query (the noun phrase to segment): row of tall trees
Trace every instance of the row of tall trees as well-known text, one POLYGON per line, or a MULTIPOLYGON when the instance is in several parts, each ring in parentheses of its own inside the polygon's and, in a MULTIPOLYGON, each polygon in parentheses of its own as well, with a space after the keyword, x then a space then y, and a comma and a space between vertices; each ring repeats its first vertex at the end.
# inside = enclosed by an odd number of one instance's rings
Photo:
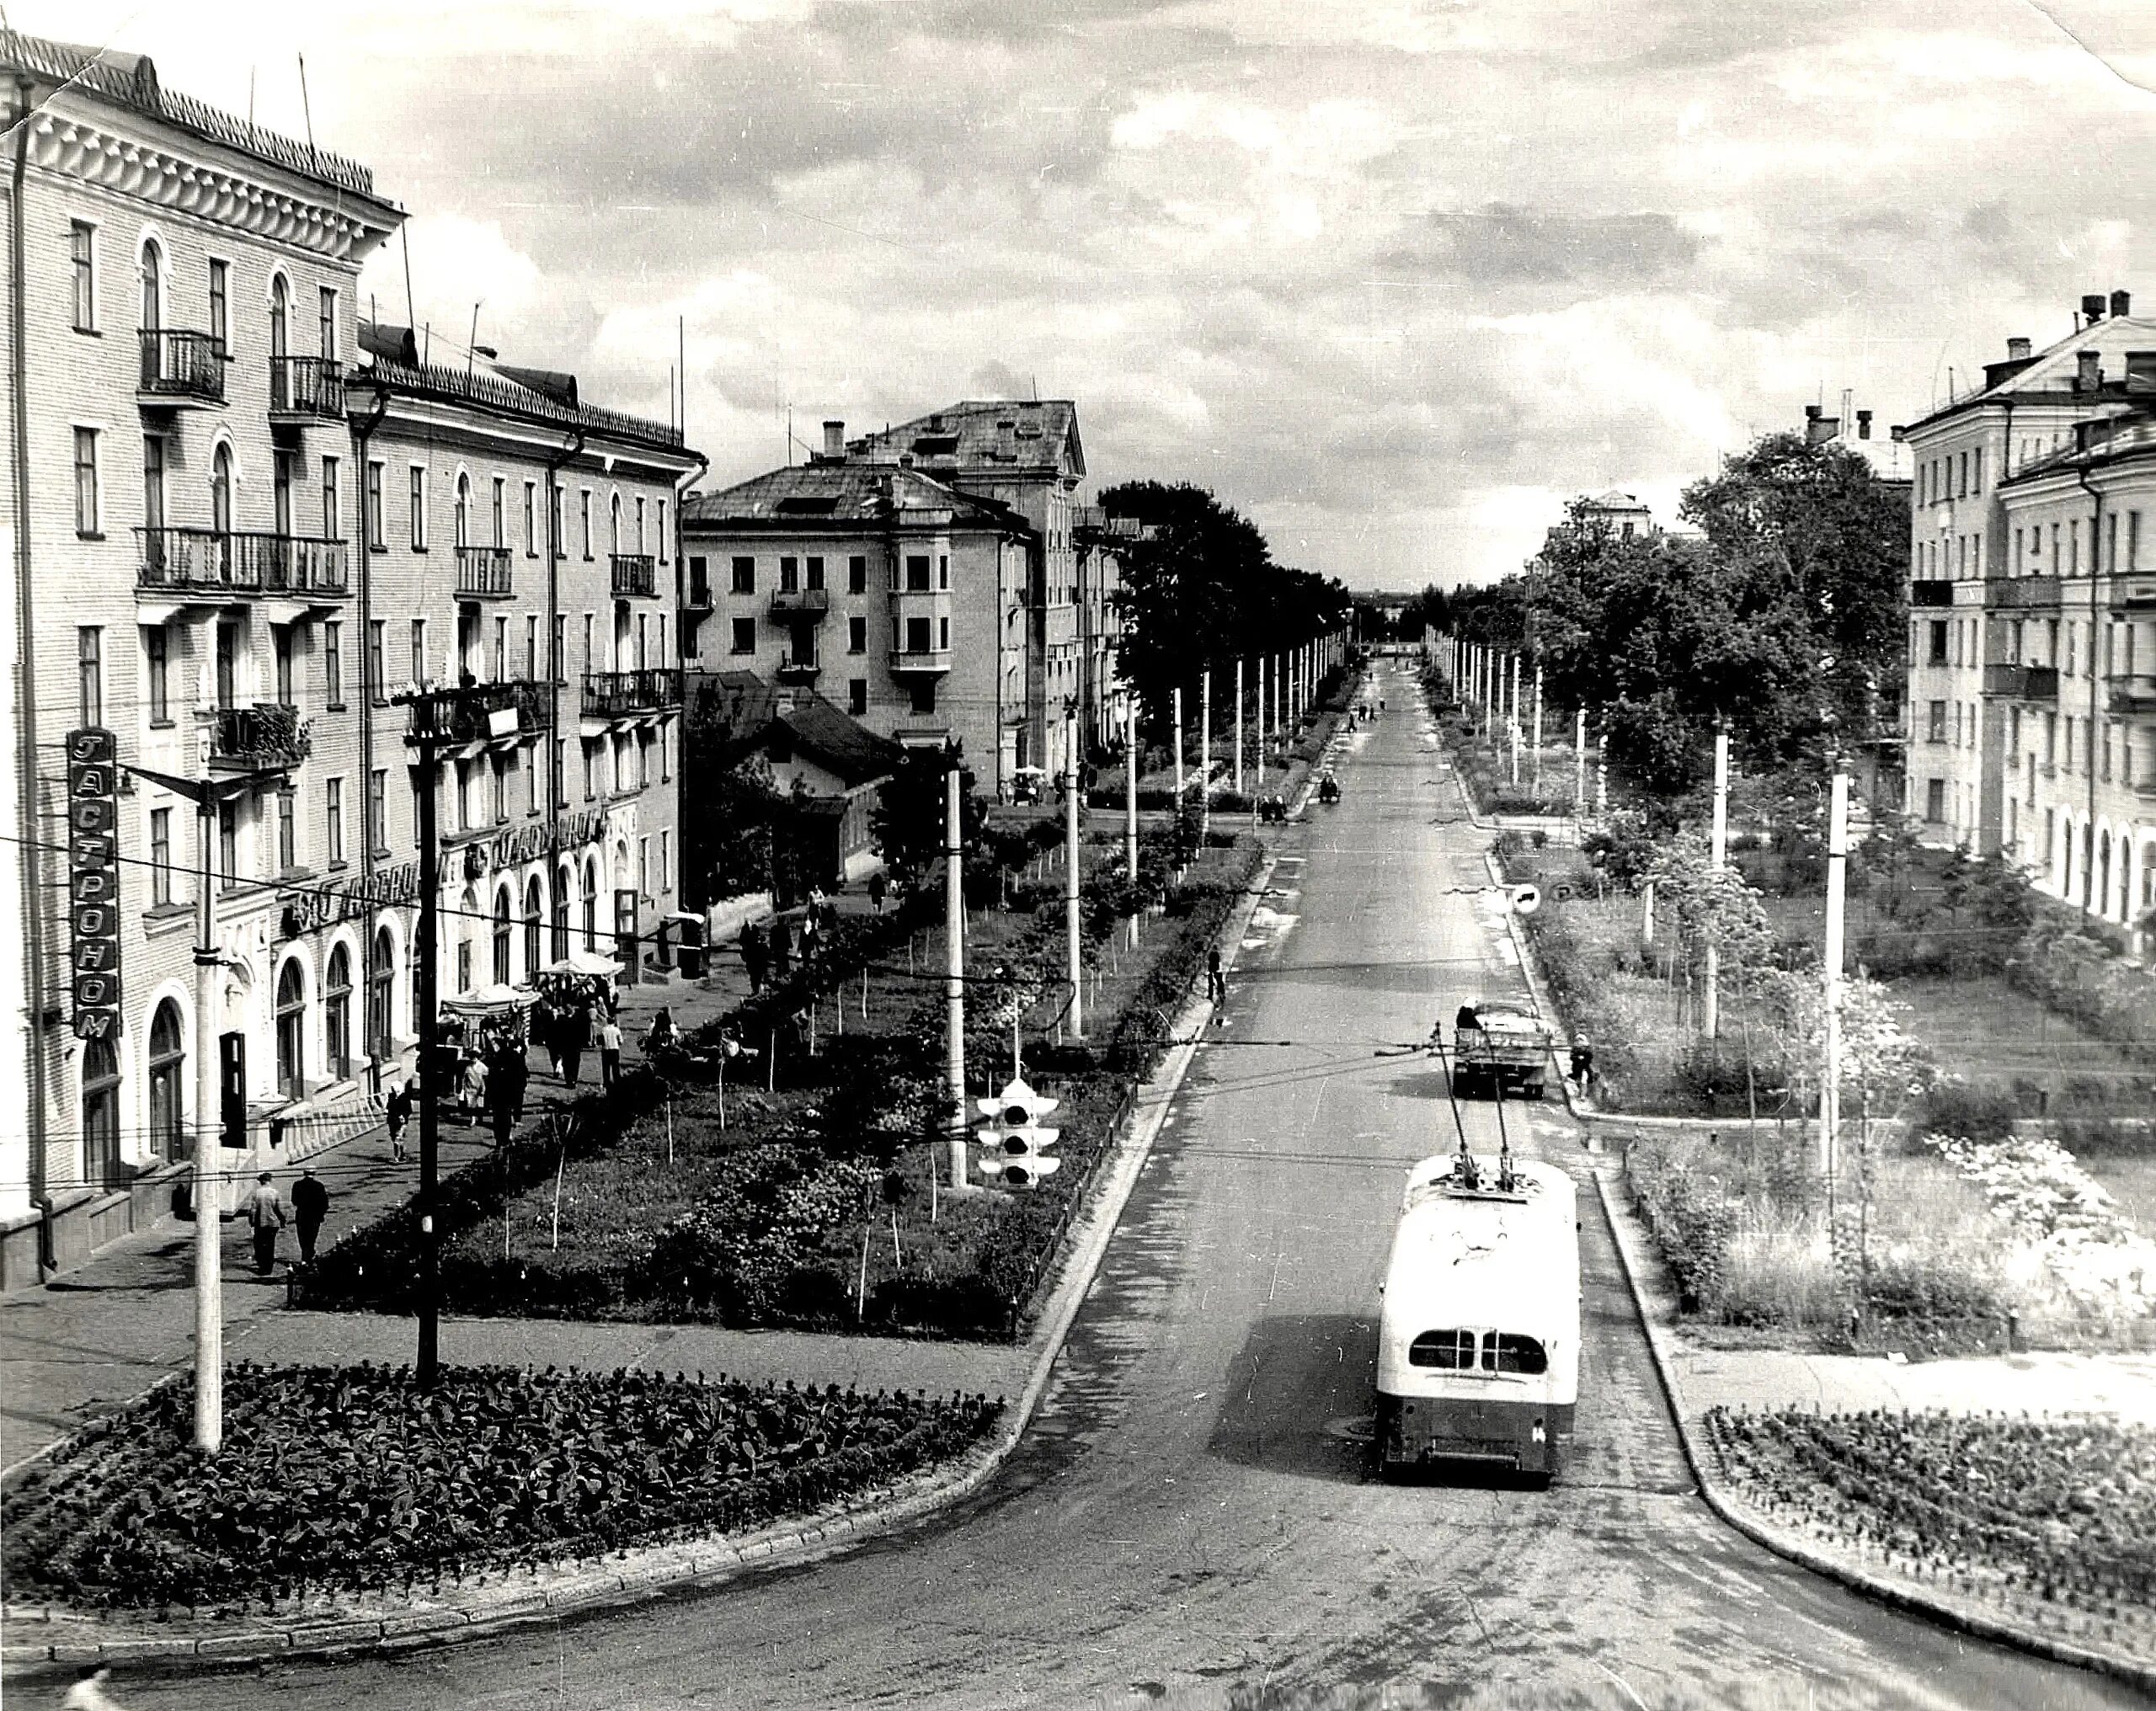
POLYGON ((1103 490, 1098 502, 1109 517, 1134 520, 1150 531, 1124 546, 1119 605, 1126 626, 1119 658, 1123 672, 1136 685, 1149 732, 1165 726, 1173 688, 1193 685, 1203 669, 1214 668, 1216 690, 1235 660, 1279 653, 1344 625, 1353 604, 1347 589, 1337 580, 1279 564, 1255 524, 1198 486, 1136 480, 1103 490))
POLYGON ((1907 491, 1880 479, 1861 456, 1831 442, 1812 445, 1800 434, 1769 434, 1684 491, 1679 511, 1686 532, 1623 537, 1597 520, 1582 500, 1524 572, 1492 588, 1454 590, 1449 605, 1454 632, 1503 648, 1526 648, 1542 665, 1551 703, 1594 707, 1614 762, 1641 786, 1668 800, 1692 792, 1705 776, 1716 722, 1726 720, 1737 765, 1747 772, 1823 776, 1835 759, 1877 740, 1897 715, 1907 658, 1903 599, 1908 522, 1907 491))

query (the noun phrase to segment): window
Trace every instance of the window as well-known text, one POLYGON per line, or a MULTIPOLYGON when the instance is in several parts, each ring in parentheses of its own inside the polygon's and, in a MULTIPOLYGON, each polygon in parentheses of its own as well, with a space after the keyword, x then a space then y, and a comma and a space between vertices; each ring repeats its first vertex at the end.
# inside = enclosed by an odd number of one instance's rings
POLYGON ((732 619, 731 652, 737 655, 753 654, 755 648, 756 624, 754 618, 737 618, 732 619))
POLYGON ((735 556, 731 560, 731 593, 739 595, 754 594, 755 561, 752 556, 735 556))
POLYGON ((566 806, 567 798, 568 738, 557 738, 555 744, 552 769, 550 777, 551 801, 566 806))
POLYGON ((367 807, 367 835, 371 851, 376 857, 389 854, 387 818, 387 770, 377 767, 370 774, 367 807))
POLYGON ((593 560, 592 534, 592 491, 587 488, 580 490, 579 522, 580 527, 581 556, 584 561, 590 562, 593 560))
POLYGON ((557 482, 551 485, 549 521, 552 556, 557 559, 566 558, 566 546, 563 520, 563 488, 557 482))
POLYGON ((661 782, 670 781, 672 776, 671 761, 671 728, 662 725, 657 740, 660 766, 661 782))
POLYGON ((1474 1331, 1460 1330, 1428 1330, 1414 1337, 1409 1350, 1409 1363, 1415 1367, 1449 1370, 1472 1370, 1477 1364, 1477 1335, 1474 1331))
POLYGON ((392 1055, 392 1010, 395 973, 393 941, 387 927, 378 930, 373 941, 373 952, 368 975, 366 1031, 368 1052, 379 1062, 392 1055))
POLYGON ((656 878, 657 889, 660 893, 671 893, 671 878, 670 831, 662 830, 659 834, 659 858, 656 878))
POLYGON ((325 781, 324 824, 326 858, 330 867, 338 867, 345 865, 345 846, 343 778, 333 777, 325 781))
POLYGON ((637 887, 639 893, 647 897, 650 895, 649 871, 650 840, 648 835, 639 835, 638 846, 637 887))
POLYGON ((72 327, 77 331, 88 333, 96 331, 95 227, 88 221, 71 221, 72 295, 72 327))
POLYGON ((536 482, 527 478, 523 484, 522 525, 526 557, 537 557, 536 522, 536 482))
POLYGON ((185 1156, 184 1116, 185 1053, 179 1010, 176 1001, 168 999, 161 1002, 152 1019, 148 1053, 149 1130, 145 1146, 152 1159, 174 1159, 185 1156))
POLYGON ((908 555, 905 560, 906 590, 912 592, 925 592, 930 589, 930 557, 926 555, 908 555))
POLYGON ((221 259, 211 259, 208 264, 209 333, 220 355, 228 354, 229 343, 228 264, 221 259))
POLYGON ((276 1072, 278 1088, 288 1100, 297 1101, 305 1096, 304 1050, 305 991, 298 962, 295 957, 286 961, 279 974, 275 993, 276 1072))
POLYGON ((811 591, 822 591, 825 588, 824 557, 812 555, 805 559, 805 587, 811 591))
POLYGON ((101 727, 104 722, 102 680, 102 629, 98 626, 79 626, 78 631, 78 722, 86 727, 101 727))
POLYGON ((323 623, 322 631, 325 700, 332 709, 340 706, 344 701, 341 621, 330 620, 323 623))
POLYGON ((412 465, 409 469, 408 501, 411 548, 417 552, 427 551, 426 507, 427 472, 423 465, 412 465))
POLYGON ((492 477, 491 502, 492 545, 499 549, 506 546, 505 494, 506 482, 504 477, 498 476, 492 477))
POLYGON ((538 676, 539 661, 539 616, 536 614, 528 614, 526 617, 523 674, 526 681, 536 681, 538 676))
POLYGON ((1946 621, 1932 621, 1929 625, 1928 664, 1935 666, 1948 664, 1949 626, 1946 621))
POLYGON ((455 482, 453 509, 453 539, 456 548, 462 549, 470 546, 469 516, 471 503, 471 485, 468 475, 460 472, 455 482))
POLYGON ((778 562, 778 589, 781 593, 791 594, 798 591, 798 559, 789 556, 782 556, 778 562))
POLYGON ((161 532, 165 525, 164 500, 166 464, 165 440, 159 434, 146 434, 143 442, 143 497, 146 531, 143 545, 146 564, 161 568, 165 562, 166 542, 161 532))
POLYGON ((371 619, 368 625, 363 693, 376 705, 382 705, 386 698, 386 620, 371 619))
POLYGON ((492 942, 493 978, 499 983, 506 985, 511 978, 512 923, 512 905, 510 893, 507 887, 498 889, 494 910, 492 942))
POLYGON ((168 808, 152 809, 149 816, 153 908, 165 908, 173 903, 171 834, 172 810, 168 808))
POLYGON ((552 955, 556 959, 565 958, 570 952, 570 895, 574 882, 571 870, 564 866, 557 872, 552 911, 552 955))
POLYGON ((383 463, 371 460, 366 466, 363 504, 367 514, 364 530, 370 550, 382 551, 386 546, 383 491, 383 463))
POLYGON ((508 805, 508 777, 514 761, 512 758, 505 761, 499 759, 491 765, 493 809, 493 818, 496 824, 505 824, 509 818, 508 805))
POLYGON ((476 824, 472 808, 471 784, 472 763, 468 759, 459 759, 454 763, 454 793, 457 813, 456 823, 460 830, 472 830, 476 824))
POLYGON ((670 548, 667 519, 667 501, 663 498, 656 500, 657 555, 661 562, 666 562, 670 556, 670 548))
POLYGON ((219 803, 217 810, 218 852, 217 877, 225 890, 235 887, 241 878, 238 848, 237 808, 236 803, 228 801, 219 803))
POLYGON ((289 347, 288 332, 290 309, 289 290, 283 275, 273 275, 271 286, 270 330, 270 354, 273 361, 286 355, 289 347))
POLYGON ((508 660, 508 618, 504 616, 498 616, 495 621, 493 680, 497 682, 506 681, 509 676, 508 660))
POLYGON ((848 562, 848 593, 858 594, 866 592, 867 572, 867 558, 863 556, 851 556, 848 562))
MULTIPOLYGON (((938 650, 947 652, 950 647, 949 634, 950 620, 947 617, 938 617, 938 650)), ((1068 662, 1065 670, 1068 674, 1068 662)))
POLYGON ((77 426, 73 429, 75 503, 75 530, 80 537, 99 538, 99 501, 97 429, 77 426))
POLYGON ((936 679, 930 677, 915 682, 911 686, 910 712, 918 716, 932 715, 936 710, 936 679))
POLYGON ((325 540, 335 541, 342 538, 341 520, 340 462, 335 456, 323 456, 321 461, 322 534, 325 540))
POLYGON ((154 241, 144 243, 140 262, 141 309, 140 325, 144 331, 156 331, 163 327, 162 254, 158 245, 154 241))
POLYGON ((646 549, 646 499, 640 495, 635 498, 636 541, 636 551, 639 555, 643 554, 646 549))
POLYGON ((542 965, 542 930, 544 914, 543 888, 540 879, 535 876, 528 881, 525 894, 523 950, 526 978, 529 982, 542 965))
POLYGON ((85 1042, 82 1066, 81 1119, 83 1181, 104 1186, 118 1175, 120 1159, 120 1081, 116 1049, 109 1040, 99 1038, 85 1042))
POLYGON ((610 555, 620 556, 622 550, 622 509, 620 495, 616 493, 611 496, 609 508, 609 526, 610 555))
POLYGON ((1945 741, 1946 733, 1946 702, 1942 700, 1933 700, 1929 704, 1928 740, 1935 743, 1945 741))
POLYGON ((291 626, 274 625, 271 628, 276 701, 281 706, 289 706, 296 704, 293 687, 292 632, 291 626))
POLYGON ((1983 449, 1980 446, 1974 450, 1972 456, 1973 459, 1972 491, 1980 493, 1983 488, 1983 449))
POLYGON ((938 566, 938 577, 937 586, 939 589, 947 590, 949 586, 947 555, 939 555, 937 562, 938 566))
POLYGON ((551 641, 550 680, 558 682, 563 680, 565 674, 566 642, 566 615, 557 614, 553 618, 551 641))
POLYGON ((216 626, 215 675, 216 706, 228 711, 236 705, 237 689, 238 656, 238 631, 235 625, 220 622, 216 626))
POLYGON ((635 664, 639 670, 645 669, 648 664, 647 644, 648 626, 645 616, 640 613, 636 621, 636 637, 635 664))
POLYGON ((905 646, 905 652, 909 654, 926 654, 931 651, 931 620, 926 616, 915 616, 906 619, 905 646))
POLYGON ((593 613, 584 613, 583 616, 583 658, 584 672, 589 673, 595 669, 598 663, 595 655, 595 620, 593 613))
POLYGON ((297 867, 295 792, 286 789, 275 792, 278 871, 287 873, 297 867))
POLYGON ((657 620, 658 649, 657 658, 662 665, 670 663, 671 657, 668 649, 668 617, 663 611, 657 620))
POLYGON ((582 924, 585 950, 597 950, 598 898, 600 878, 596 861, 588 861, 585 868, 585 881, 582 902, 582 924))
POLYGON ((423 685, 427 679, 427 649, 426 637, 427 620, 415 617, 409 623, 410 679, 414 685, 423 685))
POLYGON ((273 529, 279 537, 290 537, 293 533, 292 489, 295 476, 296 453, 280 447, 273 452, 273 529))
POLYGON ((868 682, 865 678, 853 678, 848 681, 848 713, 857 717, 867 712, 868 692, 868 682))
POLYGON ((350 1029, 351 990, 350 959, 347 947, 340 943, 331 951, 324 984, 324 1031, 326 1072, 334 1079, 342 1080, 350 1078, 351 1058, 350 1029))
POLYGON ((1925 818, 1931 823, 1943 823, 1945 818, 1945 780, 1935 778, 1927 781, 1925 818))
POLYGON ((1540 1376, 1547 1371, 1547 1355, 1542 1342, 1528 1335, 1500 1332, 1492 1338, 1494 1358, 1489 1363, 1496 1372, 1540 1376))
POLYGON ((318 348, 321 357, 334 360, 339 356, 338 319, 339 294, 333 287, 319 286, 318 290, 318 348))
POLYGON ((147 668, 150 722, 154 726, 170 725, 168 695, 169 683, 169 631, 163 626, 146 626, 143 632, 147 668))

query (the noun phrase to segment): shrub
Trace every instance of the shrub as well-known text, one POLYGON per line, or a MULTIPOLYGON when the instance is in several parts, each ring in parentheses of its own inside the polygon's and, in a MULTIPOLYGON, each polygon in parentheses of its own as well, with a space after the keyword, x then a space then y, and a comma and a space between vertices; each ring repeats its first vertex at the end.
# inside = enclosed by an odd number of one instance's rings
POLYGON ((1969 1083, 1956 1079, 1940 1079, 1922 1095, 1908 1121, 1912 1133, 1940 1133, 1981 1140, 2001 1139, 2012 1133, 2015 1122, 2020 1115, 2020 1101, 2015 1093, 1993 1085, 1969 1083))
POLYGON ((1635 1146, 1627 1154, 1626 1168, 1646 1221, 1678 1286, 1680 1308, 1687 1313, 1711 1313, 1718 1307, 1726 1282, 1728 1251, 1737 1223, 1734 1213, 1719 1185, 1705 1181, 1692 1165, 1659 1141, 1635 1146))

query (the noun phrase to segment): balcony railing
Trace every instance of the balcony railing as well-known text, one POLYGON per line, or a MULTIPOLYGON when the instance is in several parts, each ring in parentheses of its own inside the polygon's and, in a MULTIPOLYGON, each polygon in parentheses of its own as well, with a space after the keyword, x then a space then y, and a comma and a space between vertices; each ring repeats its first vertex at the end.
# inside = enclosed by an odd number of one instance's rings
POLYGON ((342 418, 345 413, 344 375, 340 362, 323 357, 286 355, 270 357, 270 413, 334 420, 342 418))
POLYGON ((952 669, 953 652, 947 648, 918 650, 894 649, 889 655, 889 668, 893 673, 947 673, 952 669))
POLYGON ((2058 692, 2058 673, 2056 667, 1993 663, 1984 667, 1984 693, 1988 696, 2019 700, 2056 701, 2058 692))
POLYGON ((776 669, 777 681, 789 684, 812 684, 819 675, 821 669, 819 662, 813 658, 799 658, 791 655, 782 656, 776 669))
POLYGON ((510 597, 513 593, 512 555, 508 547, 460 546, 455 548, 456 596, 461 599, 495 599, 510 597))
POLYGON ((671 668, 648 668, 643 669, 585 674, 582 684, 582 713, 584 717, 610 719, 679 707, 682 697, 680 671, 671 668))
POLYGON ((2143 572, 2115 576, 2111 585, 2110 606, 2115 611, 2156 610, 2156 573, 2143 572))
POLYGON ((2113 715, 2132 717, 2156 713, 2156 674, 2135 674, 2114 675, 2110 683, 2108 698, 2109 710, 2113 715))
POLYGON ((452 746, 535 734, 545 726, 550 685, 543 682, 513 680, 471 684, 424 692, 410 699, 407 740, 452 746))
POLYGON ((654 597, 657 591, 656 561, 653 554, 611 554, 612 595, 616 598, 654 597))
POLYGON ((2022 609, 2057 606, 2060 600, 2060 580, 2057 576, 2049 574, 1988 578, 1984 584, 1986 606, 1994 609, 2022 609))
POLYGON ((225 396, 225 356, 217 338, 206 333, 165 328, 145 329, 140 331, 140 397, 159 400, 221 402, 225 396))
POLYGON ((1913 580, 1910 585, 1910 605, 1916 608, 1939 608, 1950 607, 1954 604, 1953 584, 1949 581, 1932 579, 1913 580))
POLYGON ((348 551, 344 541, 251 531, 220 531, 194 527, 136 527, 139 547, 138 591, 184 593, 205 591, 237 599, 262 594, 344 599, 349 590, 348 551))
POLYGON ((806 617, 820 620, 829 610, 829 594, 826 589, 775 589, 771 596, 770 612, 774 618, 806 617))
POLYGON ((295 707, 276 703, 262 703, 252 706, 217 710, 209 760, 212 770, 264 771, 288 770, 304 763, 311 753, 311 731, 295 707))

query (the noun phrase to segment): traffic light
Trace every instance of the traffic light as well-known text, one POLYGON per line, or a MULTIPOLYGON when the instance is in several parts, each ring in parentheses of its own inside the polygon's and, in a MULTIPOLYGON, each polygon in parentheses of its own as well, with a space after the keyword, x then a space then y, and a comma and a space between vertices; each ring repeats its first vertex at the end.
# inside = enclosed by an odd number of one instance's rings
POLYGON ((991 1120, 980 1127, 982 1149, 979 1169, 987 1181, 1011 1188, 1030 1188, 1059 1168, 1060 1160, 1049 1153, 1060 1138, 1059 1130, 1040 1127, 1039 1119, 1059 1106, 1059 1101, 1037 1094, 1021 1079, 1013 1079, 996 1097, 976 1101, 982 1114, 991 1120))

